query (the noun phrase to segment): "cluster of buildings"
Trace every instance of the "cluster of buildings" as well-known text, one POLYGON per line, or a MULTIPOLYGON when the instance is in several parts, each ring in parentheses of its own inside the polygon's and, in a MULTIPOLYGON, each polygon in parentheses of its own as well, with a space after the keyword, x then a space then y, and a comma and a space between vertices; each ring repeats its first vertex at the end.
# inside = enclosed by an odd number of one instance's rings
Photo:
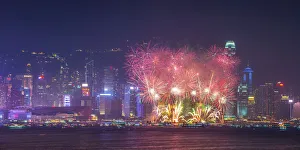
MULTIPOLYGON (((247 67, 243 69, 241 79, 236 91, 237 91, 235 99, 231 102, 234 102, 230 105, 225 117, 229 120, 235 119, 246 120, 252 120, 256 121, 288 120, 294 118, 299 118, 296 113, 292 112, 299 108, 293 106, 297 106, 297 98, 293 95, 292 91, 288 90, 287 89, 283 82, 271 83, 265 83, 256 87, 253 86, 253 71, 250 67, 248 62, 247 67)), ((229 50, 228 56, 232 56, 236 53, 235 44, 233 41, 227 41, 225 48, 229 50), (230 53, 232 50, 234 53, 230 53)))
MULTIPOLYGON (((0 120, 6 119, 19 120, 43 120, 51 118, 72 118, 76 120, 122 119, 146 119, 150 120, 152 109, 151 104, 143 103, 138 88, 131 85, 126 82, 124 74, 124 52, 118 48, 104 51, 77 50, 63 57, 59 54, 55 53, 48 54, 43 52, 30 52, 23 50, 14 57, 9 57, 5 55, 1 55, 0 68, 3 73, 0 77, 0 120)), ((224 117, 228 120, 236 119, 249 120, 278 120, 282 119, 286 120, 299 117, 294 112, 300 109, 300 103, 296 103, 296 99, 292 93, 288 91, 282 82, 272 83, 267 83, 254 87, 252 83, 253 71, 249 65, 243 70, 240 82, 236 90, 236 96, 229 105, 224 117)), ((226 51, 225 54, 231 57, 237 53, 234 41, 228 41, 225 46, 226 51)))
MULTIPOLYGON (((31 52, 23 51, 18 56, 28 58, 25 67, 20 67, 19 72, 13 73, 0 77, 0 119, 8 119, 19 120, 41 118, 47 118, 64 117, 68 116, 72 114, 74 118, 86 120, 95 119, 139 119, 144 118, 151 113, 151 105, 143 105, 139 93, 139 89, 125 82, 123 72, 122 72, 124 61, 121 63, 111 61, 116 61, 116 57, 125 56, 121 49, 113 49, 109 51, 99 52, 77 50, 65 57, 63 57, 58 54, 49 54, 42 52, 31 52), (82 113, 83 109, 85 113, 82 113), (88 107, 89 111, 86 110, 88 107)), ((19 59, 18 63, 22 63, 19 59)))

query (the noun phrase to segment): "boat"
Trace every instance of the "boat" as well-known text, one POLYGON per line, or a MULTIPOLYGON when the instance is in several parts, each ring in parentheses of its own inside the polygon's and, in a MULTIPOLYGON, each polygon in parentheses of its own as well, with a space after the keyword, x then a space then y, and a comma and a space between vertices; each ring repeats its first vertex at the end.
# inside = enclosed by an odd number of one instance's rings
POLYGON ((26 127, 23 125, 17 124, 13 124, 9 126, 8 125, 9 129, 24 129, 26 127))

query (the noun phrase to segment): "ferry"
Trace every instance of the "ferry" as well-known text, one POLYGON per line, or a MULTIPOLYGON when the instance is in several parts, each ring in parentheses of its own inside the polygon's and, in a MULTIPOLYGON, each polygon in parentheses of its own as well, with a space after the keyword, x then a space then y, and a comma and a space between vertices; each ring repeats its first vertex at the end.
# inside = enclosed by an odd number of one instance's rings
POLYGON ((13 124, 8 126, 10 130, 11 129, 24 129, 26 127, 23 125, 17 124, 13 124))

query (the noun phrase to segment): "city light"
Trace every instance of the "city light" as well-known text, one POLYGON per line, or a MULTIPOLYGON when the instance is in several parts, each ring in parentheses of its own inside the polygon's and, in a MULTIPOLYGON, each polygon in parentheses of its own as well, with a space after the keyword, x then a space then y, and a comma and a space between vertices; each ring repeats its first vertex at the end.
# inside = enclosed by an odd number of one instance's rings
POLYGON ((44 75, 41 75, 37 78, 40 79, 44 79, 44 75))
POLYGON ((87 83, 83 83, 82 86, 83 87, 88 87, 88 84, 87 83))
POLYGON ((290 98, 289 103, 293 103, 293 99, 292 101, 290 98))
POLYGON ((131 90, 135 89, 133 88, 135 87, 130 87, 131 90))
POLYGON ((250 96, 249 95, 248 100, 253 101, 254 100, 254 96, 250 96))
POLYGON ((111 94, 98 94, 101 96, 111 96, 111 94))

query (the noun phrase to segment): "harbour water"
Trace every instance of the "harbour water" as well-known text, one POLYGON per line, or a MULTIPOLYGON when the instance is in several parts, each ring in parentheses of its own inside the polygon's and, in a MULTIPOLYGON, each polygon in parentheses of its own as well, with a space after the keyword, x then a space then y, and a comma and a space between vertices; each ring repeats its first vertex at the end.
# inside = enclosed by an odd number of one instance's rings
POLYGON ((238 150, 251 149, 300 149, 300 134, 297 132, 265 131, 236 129, 209 129, 203 128, 191 129, 177 128, 173 129, 165 128, 150 128, 152 129, 114 130, 106 131, 93 129, 75 130, 50 130, 46 129, 40 130, 9 130, 0 132, 0 150, 10 149, 63 149, 111 149, 115 150, 122 149, 184 149, 234 149, 238 150))

